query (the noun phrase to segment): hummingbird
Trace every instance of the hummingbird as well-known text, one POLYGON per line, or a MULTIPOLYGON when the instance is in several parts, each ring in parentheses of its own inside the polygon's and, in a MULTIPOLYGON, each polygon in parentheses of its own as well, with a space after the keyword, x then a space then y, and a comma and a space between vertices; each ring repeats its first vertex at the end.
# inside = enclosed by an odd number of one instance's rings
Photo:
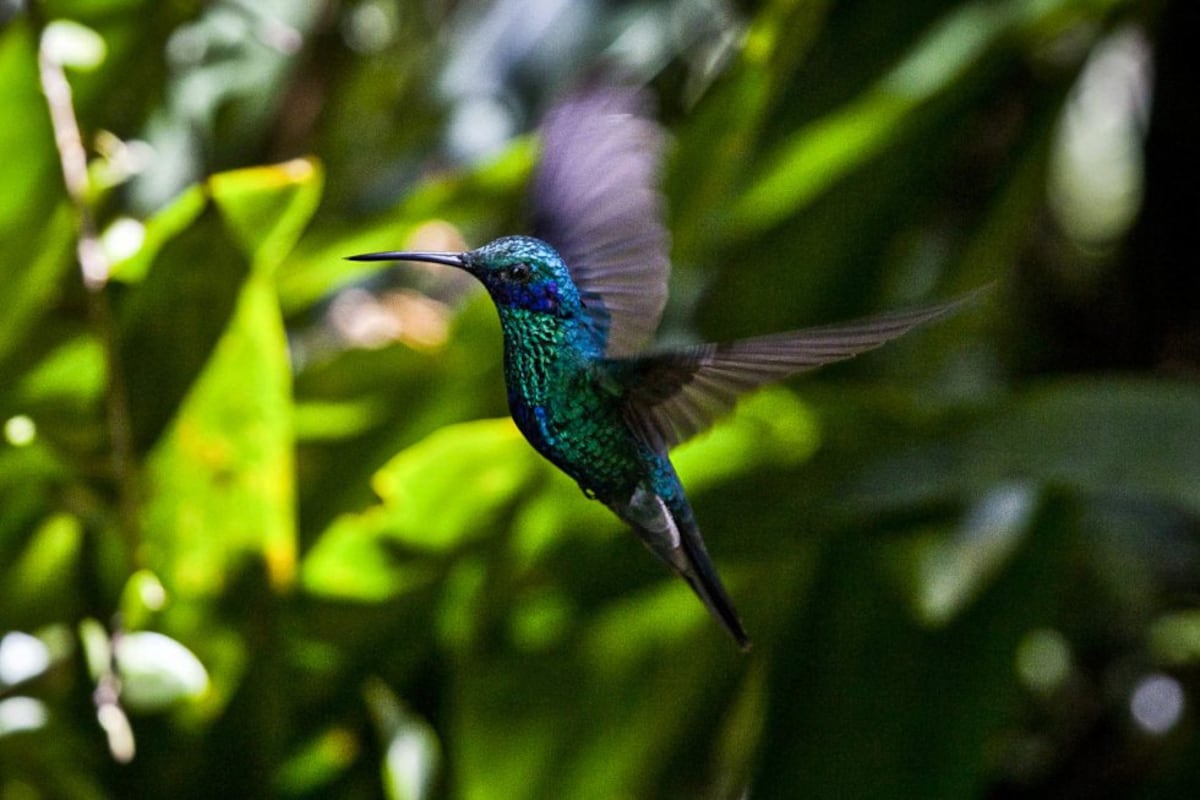
POLYGON ((426 262, 464 270, 483 284, 497 308, 503 339, 503 359, 509 409, 516 426, 539 453, 576 481, 586 496, 602 502, 634 530, 649 549, 679 575, 744 651, 752 643, 705 547, 693 510, 668 450, 712 426, 747 390, 872 350, 922 324, 951 314, 967 299, 848 322, 726 342, 648 350, 667 300, 669 242, 659 181, 666 136, 649 111, 649 95, 639 88, 608 84, 579 89, 549 111, 541 126, 541 148, 531 185, 532 236, 508 235, 466 252, 388 251, 349 256, 349 260, 426 262))

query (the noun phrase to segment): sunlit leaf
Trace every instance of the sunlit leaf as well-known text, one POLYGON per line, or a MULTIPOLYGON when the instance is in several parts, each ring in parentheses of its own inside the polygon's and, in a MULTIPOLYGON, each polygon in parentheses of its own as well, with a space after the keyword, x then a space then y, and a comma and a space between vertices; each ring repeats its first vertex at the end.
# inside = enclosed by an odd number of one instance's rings
POLYGON ((122 700, 133 711, 150 712, 165 710, 185 700, 197 697, 207 689, 209 681, 204 666, 189 649, 174 639, 153 631, 136 631, 122 634, 115 643, 115 655, 122 683, 122 700))
POLYGON ((65 401, 80 405, 85 405, 96 400, 103 389, 105 376, 104 357, 100 343, 93 338, 79 337, 68 341, 51 353, 26 375, 20 386, 20 395, 25 402, 39 404, 54 401, 65 401))
POLYGON ((752 158, 761 146, 760 137, 771 110, 816 39, 828 10, 828 3, 771 2, 750 21, 737 61, 683 125, 667 189, 674 202, 672 206, 674 251, 685 264, 702 258, 722 229, 713 223, 725 217, 730 199, 744 179, 752 158))
POLYGON ((547 469, 509 420, 483 420, 444 428, 398 455, 378 472, 372 482, 381 504, 337 520, 304 560, 305 585, 315 591, 349 597, 381 598, 428 574, 428 568, 387 558, 388 548, 430 553, 449 550, 494 531, 497 523, 533 490, 547 469))
MULTIPOLYGON (((22 125, 6 125, 0 132, 0 147, 9 155, 2 179, 5 190, 0 196, 0 241, 16 244, 24 237, 17 235, 32 229, 25 226, 35 220, 42 223, 50 211, 65 195, 45 98, 41 93, 37 71, 36 36, 28 17, 21 17, 6 24, 0 35, 0 99, 6 108, 22 119, 22 125)), ((60 246, 70 243, 69 237, 61 234, 50 240, 60 246)), ((6 258, 6 267, 12 263, 6 258)))
POLYGON ((251 262, 268 271, 274 270, 294 245, 314 212, 321 193, 323 176, 319 163, 311 159, 299 159, 279 165, 247 169, 217 174, 210 179, 212 198, 251 262))
POLYGON ((296 435, 298 440, 326 439, 340 439, 360 435, 387 418, 389 410, 383 403, 369 399, 364 401, 330 402, 315 401, 299 404, 295 408, 296 435))
POLYGON ((113 264, 112 276, 115 280, 132 283, 142 280, 163 247, 171 240, 185 231, 205 209, 207 200, 202 186, 193 186, 179 195, 167 206, 145 221, 142 241, 135 253, 113 264))
POLYGON ((79 519, 61 512, 45 520, 39 525, 20 554, 4 568, 0 597, 12 620, 23 620, 26 625, 45 624, 55 620, 53 615, 67 612, 76 597, 77 589, 74 584, 78 574, 75 567, 83 546, 83 534, 79 519))
POLYGON ((993 41, 1008 30, 1016 20, 1016 4, 991 5, 980 3, 967 3, 954 10, 888 74, 882 78, 879 85, 856 102, 794 134, 768 161, 759 178, 738 200, 733 210, 734 228, 743 233, 771 226, 804 206, 813 197, 850 170, 861 166, 892 140, 903 121, 934 93, 948 89, 967 67, 979 59, 993 41))
POLYGON ((42 673, 51 664, 51 653, 44 643, 36 637, 21 631, 9 631, 0 635, 0 686, 7 688, 31 679, 42 673))
POLYGON ((1151 650, 1165 665, 1188 665, 1200 662, 1200 611, 1191 609, 1166 615, 1155 621, 1149 631, 1151 650))
POLYGON ((291 581, 295 558, 294 487, 289 375, 286 342, 274 294, 266 278, 255 278, 244 285, 231 322, 160 444, 149 456, 146 472, 146 530, 152 565, 173 590, 189 595, 215 594, 248 555, 263 560, 273 581, 282 587, 291 581))
POLYGON ((343 728, 335 728, 323 732, 305 746, 284 764, 280 768, 277 780, 278 787, 287 795, 298 795, 316 790, 331 783, 360 755, 361 745, 354 733, 343 728))
POLYGON ((365 688, 364 693, 384 749, 382 772, 384 790, 391 800, 423 800, 432 796, 441 761, 441 748, 436 734, 429 724, 407 709, 385 685, 378 681, 370 681, 365 688))
POLYGON ((249 265, 211 206, 159 250, 143 280, 133 286, 120 312, 122 377, 127 385, 134 438, 139 447, 148 450, 177 412, 179 405, 211 358, 216 346, 236 312, 242 287, 249 273, 249 265))
POLYGON ((0 316, 0 363, 30 334, 33 325, 61 289, 60 282, 72 264, 69 254, 74 221, 67 205, 61 204, 47 218, 38 220, 39 236, 19 236, 23 243, 10 249, 4 263, 0 268, 0 277, 6 288, 6 312, 0 316))

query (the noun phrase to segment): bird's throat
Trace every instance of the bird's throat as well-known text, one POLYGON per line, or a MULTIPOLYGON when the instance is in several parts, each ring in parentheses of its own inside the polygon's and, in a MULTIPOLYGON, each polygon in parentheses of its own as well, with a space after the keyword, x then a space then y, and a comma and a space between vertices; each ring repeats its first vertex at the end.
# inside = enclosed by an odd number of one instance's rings
POLYGON ((518 399, 526 404, 537 405, 553 402, 555 394, 563 390, 563 382, 569 378, 568 372, 579 367, 579 354, 575 349, 571 340, 569 323, 556 316, 520 308, 507 308, 500 311, 504 340, 505 375, 510 399, 518 399))

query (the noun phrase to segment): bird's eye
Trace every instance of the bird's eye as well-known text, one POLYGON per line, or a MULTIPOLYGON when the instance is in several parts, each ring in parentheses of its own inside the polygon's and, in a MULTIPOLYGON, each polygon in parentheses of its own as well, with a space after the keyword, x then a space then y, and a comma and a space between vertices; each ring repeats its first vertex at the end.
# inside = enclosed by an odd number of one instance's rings
POLYGON ((508 269, 508 276, 511 280, 522 283, 528 281, 532 276, 532 269, 529 264, 521 262, 515 264, 508 269))

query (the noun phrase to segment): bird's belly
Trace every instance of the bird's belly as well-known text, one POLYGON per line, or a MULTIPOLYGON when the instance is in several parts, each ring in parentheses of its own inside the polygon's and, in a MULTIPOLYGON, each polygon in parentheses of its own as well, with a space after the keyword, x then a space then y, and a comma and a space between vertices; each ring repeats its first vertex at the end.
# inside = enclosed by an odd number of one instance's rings
POLYGON ((576 480, 584 490, 594 494, 601 499, 628 495, 645 475, 645 456, 617 410, 581 402, 565 406, 526 403, 510 398, 510 410, 517 426, 538 452, 576 480))

